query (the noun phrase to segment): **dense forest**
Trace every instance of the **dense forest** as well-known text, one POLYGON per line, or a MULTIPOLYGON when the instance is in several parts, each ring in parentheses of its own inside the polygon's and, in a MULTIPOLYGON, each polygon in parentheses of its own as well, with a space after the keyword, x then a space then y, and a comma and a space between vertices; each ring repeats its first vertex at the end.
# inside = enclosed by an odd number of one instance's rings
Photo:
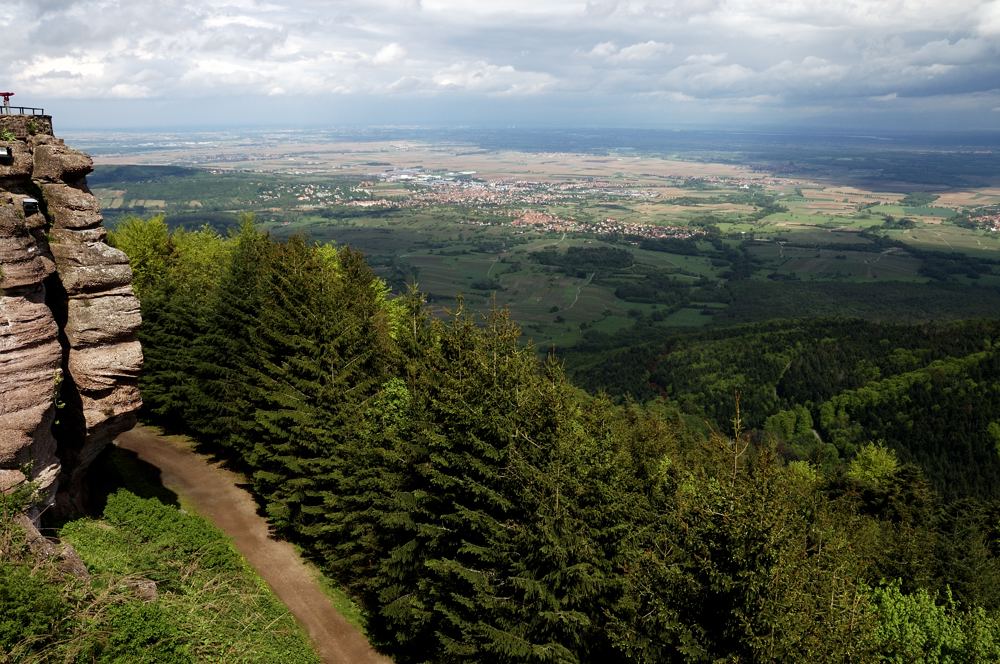
POLYGON ((979 320, 943 323, 888 323, 851 319, 814 319, 771 322, 679 334, 669 339, 639 339, 623 348, 609 339, 594 338, 568 354, 575 365, 574 378, 588 389, 640 400, 667 398, 717 428, 725 428, 739 410, 745 425, 774 440, 785 458, 807 460, 819 466, 834 466, 852 458, 861 444, 877 439, 895 451, 901 460, 918 464, 940 493, 951 499, 969 497, 1000 498, 1000 338, 1000 320, 979 320))
MULTIPOLYGON (((919 440, 926 419, 910 419, 917 409, 880 409, 887 395, 901 402, 926 384, 955 388, 957 399, 996 399, 993 324, 916 332, 893 348, 809 350, 828 337, 804 322, 759 329, 774 353, 749 370, 735 362, 745 338, 676 346, 702 359, 673 362, 640 347, 626 372, 639 367, 667 398, 639 391, 623 401, 587 394, 570 383, 559 360, 539 358, 503 310, 477 320, 458 307, 446 317, 431 317, 416 290, 394 298, 355 251, 297 239, 277 243, 245 220, 238 232, 225 237, 210 229, 170 232, 161 218, 122 222, 111 239, 130 255, 143 308, 146 367, 142 385, 148 418, 183 432, 244 471, 275 529, 296 543, 363 606, 372 643, 400 662, 435 661, 994 661, 1000 658, 998 505, 985 488, 996 460, 980 455, 983 477, 969 473, 969 495, 959 498, 939 492, 934 470, 913 448, 883 443, 900 427, 919 440), (809 379, 813 362, 836 364, 842 369, 809 379)), ((947 458, 946 450, 927 448, 927 458, 947 458)))

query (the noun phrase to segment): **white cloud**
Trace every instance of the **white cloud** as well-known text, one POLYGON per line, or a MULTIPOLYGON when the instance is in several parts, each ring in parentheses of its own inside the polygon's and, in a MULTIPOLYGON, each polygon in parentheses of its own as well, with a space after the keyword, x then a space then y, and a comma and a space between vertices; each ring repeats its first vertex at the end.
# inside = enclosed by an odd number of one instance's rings
POLYGON ((426 89, 426 82, 418 78, 409 76, 404 76, 391 83, 387 88, 388 91, 396 93, 401 92, 418 92, 426 89))
POLYGON ((994 0, 983 5, 980 10, 977 28, 977 32, 985 36, 994 37, 1000 34, 1000 0, 994 0))
POLYGON ((946 39, 929 42, 916 49, 908 59, 915 64, 949 64, 958 65, 975 63, 987 58, 997 57, 997 52, 996 44, 992 44, 987 40, 975 38, 965 38, 952 41, 946 39))
POLYGON ((591 50, 590 54, 598 57, 607 58, 617 53, 618 48, 613 42, 607 41, 596 44, 591 50))
POLYGON ((727 55, 726 53, 721 53, 717 54, 694 54, 687 56, 684 60, 685 63, 696 64, 703 64, 714 65, 722 62, 726 59, 727 55))
POLYGON ((510 65, 500 66, 481 61, 457 63, 439 71, 432 78, 433 83, 438 89, 508 95, 528 95, 540 93, 553 84, 555 79, 545 73, 519 71, 510 65))
POLYGON ((422 0, 420 4, 423 9, 430 12, 482 16, 507 15, 552 16, 570 16, 582 14, 584 10, 583 3, 576 0, 505 0, 475 1, 471 2, 467 0, 422 0))
POLYGON ((533 95, 566 100, 588 99, 616 109, 640 97, 695 104, 717 99, 722 106, 736 100, 743 106, 783 103, 800 109, 871 103, 897 95, 900 104, 920 98, 962 96, 965 105, 987 114, 995 106, 1000 67, 1000 0, 780 0, 493 0, 489 2, 438 0, 128 0, 107 11, 107 0, 10 0, 0 20, 7 28, 0 46, 0 77, 15 85, 19 100, 73 98, 166 98, 229 95, 402 95, 418 97, 533 95))
POLYGON ((269 29, 274 27, 273 23, 250 16, 228 15, 207 16, 204 22, 204 27, 212 29, 233 26, 269 29))
POLYGON ((610 41, 598 43, 589 51, 590 55, 605 59, 613 63, 624 63, 641 62, 656 59, 673 51, 673 44, 659 42, 655 40, 636 43, 619 49, 615 43, 610 41))
POLYGON ((406 54, 405 49, 395 42, 387 45, 378 50, 372 59, 373 63, 377 65, 384 65, 398 62, 404 58, 406 54))
POLYGON ((663 90, 646 93, 642 93, 636 96, 643 98, 651 98, 664 99, 668 101, 688 104, 698 101, 698 98, 681 92, 669 90, 663 90))
POLYGON ((842 80, 851 73, 849 67, 831 62, 823 58, 809 55, 798 62, 784 60, 769 68, 764 72, 764 76, 778 84, 808 86, 815 86, 842 80))
POLYGON ((53 57, 41 56, 34 59, 26 66, 21 69, 20 74, 24 79, 43 78, 48 76, 55 72, 65 72, 73 75, 90 78, 97 77, 103 75, 105 68, 100 58, 94 57, 77 58, 70 56, 61 56, 53 57))
POLYGON ((120 83, 112 86, 109 92, 111 97, 124 98, 145 98, 153 96, 153 91, 149 88, 145 86, 125 83, 120 83))
POLYGON ((700 97, 717 95, 728 96, 739 96, 752 86, 755 73, 752 69, 739 64, 697 60, 679 65, 668 72, 663 79, 670 88, 700 97))
POLYGON ((672 44, 658 42, 653 40, 635 44, 623 48, 610 57, 613 61, 622 62, 631 62, 651 60, 670 53, 674 49, 672 44))

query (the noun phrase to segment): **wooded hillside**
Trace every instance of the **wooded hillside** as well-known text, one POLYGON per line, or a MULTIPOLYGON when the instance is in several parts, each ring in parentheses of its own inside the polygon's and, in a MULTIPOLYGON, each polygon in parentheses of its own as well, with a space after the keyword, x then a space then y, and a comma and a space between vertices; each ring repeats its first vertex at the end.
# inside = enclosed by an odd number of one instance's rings
MULTIPOLYGON (((869 442, 896 424, 892 418, 868 422, 859 413, 873 413, 848 374, 814 386, 792 381, 782 387, 834 406, 823 435, 843 430, 846 437, 829 457, 796 450, 796 435, 807 431, 809 410, 780 415, 786 396, 755 376, 804 376, 803 353, 763 358, 760 372, 741 375, 745 419, 707 435, 680 411, 693 403, 707 413, 708 398, 619 404, 574 388, 557 360, 540 361, 502 310, 478 321, 459 309, 445 320, 430 318, 417 291, 394 299, 356 252, 295 239, 278 244, 245 221, 237 235, 223 238, 211 230, 169 232, 161 219, 124 222, 113 241, 132 257, 144 316, 144 397, 150 418, 190 434, 251 475, 255 493, 277 529, 298 543, 363 605, 373 641, 398 661, 913 661, 931 657, 986 661, 1000 657, 1000 630, 993 612, 1000 606, 996 505, 991 502, 945 503, 922 468, 903 453, 869 442), (748 436, 759 425, 774 436, 748 436)), ((732 407, 731 390, 716 387, 727 379, 726 354, 706 352, 720 367, 710 384, 723 408, 732 407)), ((991 352, 970 334, 964 367, 988 370, 991 352)), ((882 391, 901 395, 920 381, 901 377, 882 391)), ((931 370, 932 342, 925 363, 905 367, 931 370)), ((704 373, 675 378, 692 386, 704 373)), ((774 344, 784 338, 780 329, 767 333, 774 344)), ((676 376, 661 362, 656 375, 676 376)))

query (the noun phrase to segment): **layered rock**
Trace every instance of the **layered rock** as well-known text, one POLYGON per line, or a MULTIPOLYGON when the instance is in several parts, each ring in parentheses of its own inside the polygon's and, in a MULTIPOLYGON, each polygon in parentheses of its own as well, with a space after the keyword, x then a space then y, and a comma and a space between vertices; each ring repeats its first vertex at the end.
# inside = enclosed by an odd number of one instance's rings
POLYGON ((92 170, 92 160, 51 135, 51 124, 22 116, 1 116, 0 127, 17 135, 20 140, 0 142, 0 148, 11 147, 11 156, 0 161, 0 351, 0 491, 32 479, 42 491, 43 502, 54 503, 65 513, 79 508, 85 496, 83 479, 91 462, 117 434, 132 427, 141 402, 137 384, 143 356, 135 335, 140 324, 139 304, 131 288, 131 273, 126 255, 107 245, 98 203, 87 187, 85 176, 92 170))
MULTIPOLYGON (((60 469, 52 427, 55 417, 55 406, 62 379, 63 352, 58 339, 59 330, 51 310, 46 303, 44 281, 55 270, 53 260, 46 252, 43 235, 46 224, 44 217, 30 208, 25 215, 22 194, 0 189, 0 389, 0 491, 10 490, 28 479, 36 480, 43 491, 50 493, 60 469)), ((15 146, 15 162, 22 162, 23 147, 15 146)))

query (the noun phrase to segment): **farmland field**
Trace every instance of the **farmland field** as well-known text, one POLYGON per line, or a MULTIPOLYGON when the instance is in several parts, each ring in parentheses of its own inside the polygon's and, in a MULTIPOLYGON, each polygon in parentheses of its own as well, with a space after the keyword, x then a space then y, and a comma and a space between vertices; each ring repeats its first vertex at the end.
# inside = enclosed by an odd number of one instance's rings
POLYGON ((256 142, 242 140, 189 148, 100 156, 90 182, 111 224, 127 214, 164 214, 170 224, 190 227, 211 226, 225 233, 247 211, 277 238, 298 234, 360 249, 382 278, 399 291, 414 282, 441 313, 461 305, 482 311, 494 306, 508 307, 539 348, 573 345, 592 335, 617 334, 634 327, 665 330, 759 319, 763 308, 795 317, 827 310, 812 298, 827 299, 868 317, 934 318, 971 316, 1000 301, 1000 233, 969 220, 1000 201, 1000 187, 988 182, 977 187, 964 182, 928 194, 919 182, 904 182, 911 166, 902 157, 891 179, 864 179, 831 171, 836 165, 807 154, 813 166, 794 171, 720 151, 633 152, 499 149, 451 140, 302 140, 256 142), (935 302, 933 292, 960 286, 945 302, 935 302))

